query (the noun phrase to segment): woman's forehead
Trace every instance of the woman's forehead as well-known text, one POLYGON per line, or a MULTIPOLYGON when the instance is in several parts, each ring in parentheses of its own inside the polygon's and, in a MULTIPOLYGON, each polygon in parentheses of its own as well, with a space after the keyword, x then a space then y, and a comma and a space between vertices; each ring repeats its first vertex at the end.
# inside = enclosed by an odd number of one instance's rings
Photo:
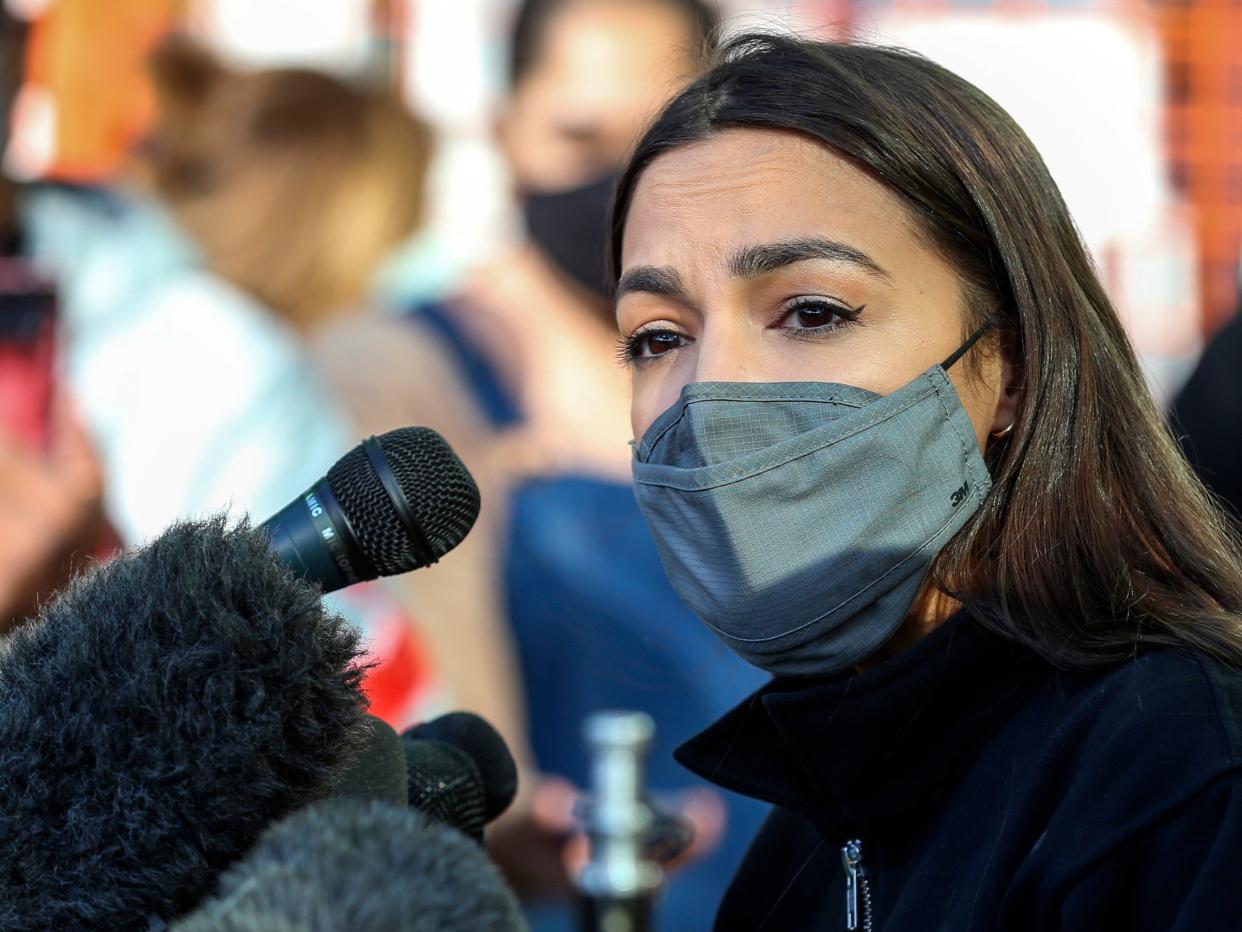
POLYGON ((701 141, 661 154, 646 167, 639 179, 629 208, 622 246, 622 264, 670 262, 674 254, 711 252, 726 255, 755 244, 816 236, 856 240, 855 246, 866 251, 898 252, 923 239, 909 210, 897 195, 824 144, 799 133, 770 129, 730 128, 701 141))

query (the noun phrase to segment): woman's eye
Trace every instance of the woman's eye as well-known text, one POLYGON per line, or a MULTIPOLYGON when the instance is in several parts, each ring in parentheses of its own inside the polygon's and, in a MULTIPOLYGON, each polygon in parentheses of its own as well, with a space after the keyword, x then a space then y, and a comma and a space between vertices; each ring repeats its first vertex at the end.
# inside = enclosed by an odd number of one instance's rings
POLYGON ((800 331, 806 330, 832 332, 842 328, 855 321, 865 306, 854 308, 828 301, 812 299, 805 299, 794 303, 786 309, 778 324, 781 328, 800 331))
POLYGON ((653 329, 636 333, 624 340, 622 348, 623 359, 632 361, 652 358, 666 354, 683 346, 690 341, 688 337, 674 331, 665 329, 653 329))

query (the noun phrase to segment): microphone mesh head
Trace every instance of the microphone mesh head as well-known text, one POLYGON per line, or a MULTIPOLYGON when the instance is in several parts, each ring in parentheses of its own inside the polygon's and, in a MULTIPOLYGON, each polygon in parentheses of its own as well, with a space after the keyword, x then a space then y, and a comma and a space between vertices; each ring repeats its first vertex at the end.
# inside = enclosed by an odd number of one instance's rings
POLYGON ((475 714, 467 712, 453 712, 409 728, 401 736, 407 747, 420 740, 446 743, 463 751, 477 767, 485 796, 485 821, 491 821, 501 814, 514 800, 518 783, 518 775, 515 762, 503 738, 486 720, 475 714))
MULTIPOLYGON (((443 438, 436 431, 423 427, 406 427, 378 436, 379 445, 434 555, 437 560, 461 542, 472 527, 480 508, 479 492, 472 477, 443 438)), ((381 576, 400 574, 428 564, 420 558, 410 532, 360 444, 339 460, 327 473, 327 482, 352 528, 360 549, 381 576)))

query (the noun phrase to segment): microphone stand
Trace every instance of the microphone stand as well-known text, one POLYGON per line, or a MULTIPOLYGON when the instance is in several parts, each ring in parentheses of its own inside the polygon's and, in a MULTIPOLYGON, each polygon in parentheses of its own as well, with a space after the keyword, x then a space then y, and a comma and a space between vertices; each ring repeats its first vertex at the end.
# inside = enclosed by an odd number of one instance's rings
POLYGON ((654 736, 654 723, 648 715, 636 711, 597 712, 586 720, 584 731, 591 759, 591 796, 581 809, 590 845, 589 861, 575 882, 580 896, 580 929, 584 932, 651 932, 653 905, 663 882, 663 870, 645 855, 645 844, 655 816, 643 799, 644 762, 654 736))

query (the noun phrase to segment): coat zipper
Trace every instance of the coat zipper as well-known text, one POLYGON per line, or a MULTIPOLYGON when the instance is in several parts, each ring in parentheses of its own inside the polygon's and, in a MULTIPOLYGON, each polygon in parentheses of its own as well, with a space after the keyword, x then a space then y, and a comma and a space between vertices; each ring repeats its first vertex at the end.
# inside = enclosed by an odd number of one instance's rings
POLYGON ((846 843, 841 850, 846 877, 846 919, 845 928, 851 932, 861 928, 862 932, 873 932, 872 905, 870 882, 862 861, 861 840, 855 839, 846 843))

